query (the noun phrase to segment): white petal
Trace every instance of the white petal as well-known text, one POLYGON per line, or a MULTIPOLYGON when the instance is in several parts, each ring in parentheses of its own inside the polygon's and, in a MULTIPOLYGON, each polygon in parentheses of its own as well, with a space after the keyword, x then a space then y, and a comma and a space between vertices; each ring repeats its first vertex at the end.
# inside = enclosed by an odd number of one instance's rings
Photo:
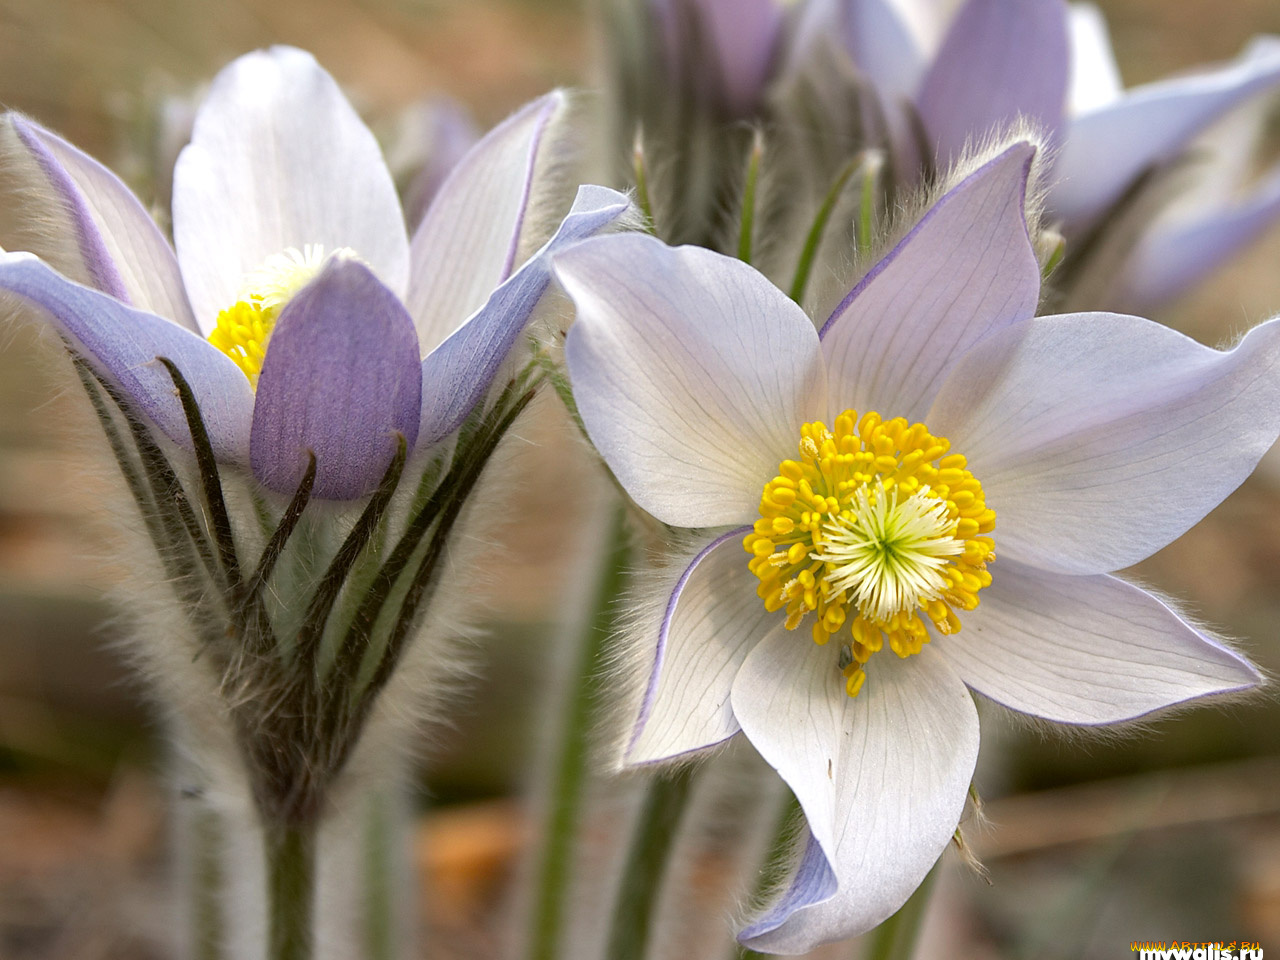
POLYGON ((732 706, 746 736, 791 787, 839 884, 834 897, 812 905, 793 904, 789 917, 770 911, 766 922, 750 926, 739 938, 753 949, 784 953, 801 953, 820 943, 853 936, 878 924, 902 906, 950 841, 960 817, 978 753, 978 720, 973 701, 947 663, 931 649, 901 661, 886 650, 872 659, 864 687, 857 698, 847 697, 833 646, 817 647, 803 632, 769 636, 749 654, 733 685, 732 706))
POLYGON ((827 359, 831 410, 878 410, 886 419, 897 416, 919 419, 925 414, 946 369, 960 357, 962 351, 995 329, 1034 316, 1040 289, 1039 269, 1028 237, 1024 214, 1026 183, 1034 149, 1028 142, 1012 146, 945 194, 903 241, 877 265, 836 310, 822 331, 822 348, 827 359))
POLYGON ((1071 62, 1068 98, 1068 114, 1078 114, 1098 109, 1115 101, 1122 95, 1123 85, 1111 45, 1106 21, 1098 7, 1092 3, 1071 3, 1069 21, 1071 62))
POLYGON ((1280 45, 1260 44, 1232 64, 1220 68, 1136 87, 1114 102, 1072 118, 1056 166, 1057 181, 1049 197, 1050 212, 1064 220, 1069 231, 1080 231, 1120 197, 1146 169, 1174 158, 1202 130, 1248 98, 1280 87, 1280 45))
POLYGON ((927 420, 931 429, 951 439, 953 451, 966 455, 997 517, 996 552, 1047 569, 1079 574, 1109 572, 1138 562, 1188 530, 1241 483, 1280 433, 1280 320, 1258 326, 1231 352, 1215 351, 1155 322, 1113 314, 1080 314, 1037 319, 1003 331, 976 347, 950 373, 927 420))
POLYGON ((569 334, 566 355, 578 406, 593 443, 631 496, 658 519, 677 526, 706 527, 754 522, 763 486, 775 475, 781 460, 796 456, 800 425, 821 415, 825 381, 817 335, 805 314, 759 273, 740 261, 697 247, 669 248, 653 238, 634 234, 589 240, 554 258, 556 275, 577 307, 577 319, 569 334))
POLYGON ((275 47, 238 58, 218 75, 196 119, 191 143, 182 151, 174 175, 174 234, 179 261, 198 324, 208 333, 220 311, 237 301, 245 275, 262 267, 268 257, 311 244, 322 244, 326 252, 349 247, 398 295, 403 296, 408 281, 408 242, 398 198, 378 145, 333 80, 308 53, 288 47, 275 47))
POLYGON ((489 132, 453 167, 412 239, 412 273, 407 304, 417 326, 424 354, 433 348, 485 303, 491 293, 514 272, 526 227, 526 215, 535 203, 534 186, 540 158, 551 151, 551 124, 568 108, 565 94, 557 92, 530 103, 489 132))
POLYGON ((724 535, 707 546, 681 575, 670 596, 659 634, 650 680, 625 760, 629 764, 641 764, 674 757, 723 742, 739 730, 730 702, 730 689, 742 660, 770 629, 782 630, 781 614, 767 612, 754 590, 759 581, 749 572, 741 540, 750 528, 741 528, 724 535))
POLYGON ((1262 679, 1248 662, 1194 629, 1165 604, 1130 583, 1106 575, 1074 576, 1045 572, 1005 559, 991 565, 992 585, 981 592, 979 608, 963 614, 963 630, 934 643, 972 689, 1012 709, 1057 722, 1080 724, 1104 724, 1130 719, 1198 697, 1253 687, 1262 679))

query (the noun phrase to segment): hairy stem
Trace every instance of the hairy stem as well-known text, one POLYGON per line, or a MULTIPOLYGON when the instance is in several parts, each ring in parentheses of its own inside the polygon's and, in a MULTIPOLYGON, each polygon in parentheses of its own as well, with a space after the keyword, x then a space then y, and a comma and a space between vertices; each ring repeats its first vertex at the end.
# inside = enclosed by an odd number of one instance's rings
POLYGON ((545 827, 545 842, 536 881, 537 886, 528 956, 532 960, 553 960, 562 954, 561 940, 572 864, 589 758, 591 719, 595 706, 594 683, 618 613, 616 602, 624 589, 630 554, 626 539, 624 507, 619 503, 614 508, 608 537, 611 548, 597 578, 592 611, 577 646, 578 652, 567 697, 561 740, 545 827))
POLYGON ((264 826, 264 842, 267 864, 267 886, 269 921, 269 939, 268 960, 310 960, 312 955, 316 869, 315 864, 316 829, 313 823, 272 823, 264 826))
POLYGON ((669 777, 653 779, 649 784, 644 804, 636 824, 613 911, 613 920, 605 956, 610 960, 644 960, 653 926, 654 912, 672 847, 690 794, 694 768, 687 766, 669 777))

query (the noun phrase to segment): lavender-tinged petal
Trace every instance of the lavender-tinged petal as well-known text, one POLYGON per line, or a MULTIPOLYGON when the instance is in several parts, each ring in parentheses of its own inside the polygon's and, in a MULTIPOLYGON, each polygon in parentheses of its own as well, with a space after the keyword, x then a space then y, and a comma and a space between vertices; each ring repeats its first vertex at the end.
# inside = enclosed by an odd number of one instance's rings
POLYGON ((1118 65, 1115 59, 1106 22, 1099 8, 1094 3, 1072 3, 1070 7, 1069 38, 1071 59, 1070 68, 1070 84, 1067 99, 1068 114, 1074 116, 1109 105, 1123 96, 1123 86, 1118 65))
POLYGON ((1069 67, 1067 8, 1063 0, 969 0, 959 12, 922 84, 918 100, 921 119, 942 161, 960 156, 967 144, 976 143, 1020 117, 1027 118, 1052 136, 1058 129, 1065 109, 1069 67))
POLYGON ((415 322, 424 351, 435 346, 486 303, 492 292, 513 274, 528 225, 527 214, 536 206, 540 165, 554 148, 554 123, 567 109, 567 95, 556 91, 525 106, 487 134, 454 167, 413 236, 411 250, 411 277, 406 303, 415 322))
POLYGON ((733 115, 748 115, 759 105, 777 54, 784 18, 782 5, 775 0, 689 0, 697 19, 698 26, 711 46, 726 105, 733 115))
POLYGON ((833 898, 838 889, 838 880, 821 846, 809 829, 805 826, 803 851, 794 875, 781 897, 737 934, 739 941, 746 945, 763 947, 768 934, 778 930, 795 912, 833 898))
POLYGON ((1064 221, 1069 232, 1083 230, 1110 205, 1116 202, 1144 171, 1172 159, 1206 127, 1249 98, 1280 87, 1280 44, 1273 38, 1261 38, 1235 62, 1222 68, 1136 87, 1111 104, 1071 119, 1055 169, 1056 182, 1047 200, 1051 213, 1064 221))
POLYGON ((624 759, 627 764, 650 763, 684 755, 722 742, 740 730, 730 703, 730 692, 736 672, 752 648, 772 629, 782 629, 779 613, 769 613, 754 595, 758 580, 749 572, 741 541, 751 528, 741 528, 725 534, 708 544, 687 567, 671 592, 659 631, 650 677, 624 759))
POLYGON ((996 329, 1035 315, 1041 279, 1026 227, 1024 209, 1027 178, 1035 148, 1022 142, 993 159, 946 194, 896 248, 866 276, 835 311, 822 331, 822 347, 828 363, 830 409, 878 410, 885 417, 923 418, 947 369, 964 350, 996 329))
POLYGON ((352 500, 374 490, 396 453, 396 434, 403 434, 411 451, 417 438, 421 399, 421 371, 412 321, 397 297, 362 262, 337 257, 289 302, 278 318, 261 372, 251 434, 251 461, 255 475, 267 488, 292 494, 308 466, 307 451, 314 452, 318 466, 313 495, 321 499, 352 500))
POLYGON ((1157 225, 1140 242, 1120 278, 1121 287, 1115 301, 1136 312, 1143 312, 1172 300, 1190 290, 1245 249, 1280 219, 1280 168, 1242 200, 1224 209, 1217 209, 1196 218, 1157 225))
POLYGON ((891 0, 841 0, 840 18, 844 41, 854 64, 883 96, 892 101, 909 101, 918 89, 925 71, 925 56, 901 8, 891 0))
POLYGON ((1076 724, 1103 724, 1128 720, 1205 695, 1244 690, 1257 685, 1262 679, 1250 663, 1183 621, 1171 608, 1134 585, 1110 576, 1068 576, 1045 572, 1002 558, 991 566, 993 583, 981 593, 980 607, 963 615, 963 630, 934 644, 965 682, 976 691, 1012 709, 1056 722, 1076 724))
POLYGON ((244 464, 248 462, 250 420, 254 399, 247 378, 229 358, 198 336, 164 318, 129 307, 108 296, 65 279, 30 254, 4 254, 0 256, 0 287, 41 308, 75 351, 90 359, 172 440, 191 450, 192 443, 186 420, 171 377, 156 358, 163 355, 173 361, 187 378, 200 407, 215 455, 222 462, 244 464))
POLYGON ((287 249, 321 244, 327 253, 343 248, 353 249, 393 291, 402 294, 407 287, 409 267, 408 240, 396 191, 376 140, 345 98, 335 82, 306 52, 286 47, 275 47, 240 57, 218 75, 196 119, 191 143, 183 150, 174 173, 174 233, 178 258, 198 323, 207 334, 215 324, 218 313, 238 300, 245 276, 287 249))
MULTIPOLYGON (((63 207, 59 213, 69 221, 64 228, 75 237, 80 256, 76 263, 55 264, 64 274, 142 310, 170 319, 192 331, 197 331, 173 250, 138 200, 118 177, 80 150, 26 118, 10 114, 6 123, 41 171, 63 207)), ((60 214, 49 211, 56 219, 60 214)))
POLYGON ((737 525, 754 521, 763 485, 776 474, 780 460, 795 456, 800 425, 821 415, 826 386, 817 335, 805 314, 761 275, 740 261, 697 247, 669 248, 651 237, 634 234, 587 240, 555 258, 555 274, 576 305, 577 319, 569 334, 565 353, 579 409, 592 442, 635 501, 663 522, 686 527, 737 525))
POLYGON ((411 231, 415 230, 449 175, 480 138, 480 134, 469 114, 462 105, 449 98, 441 96, 433 98, 417 106, 405 117, 405 129, 388 159, 394 172, 406 171, 411 177, 405 189, 405 212, 411 231))
MULTIPOLYGON (((783 632, 769 636, 749 653, 733 685, 731 705, 745 735, 791 787, 839 885, 833 896, 812 905, 797 897, 785 910, 768 911, 768 924, 755 923, 739 938, 754 950, 800 954, 821 943, 850 937, 872 928, 896 911, 923 879, 952 838, 963 808, 978 750, 978 718, 972 699, 948 664, 930 648, 903 661, 886 653, 874 658, 859 696, 850 699, 832 647, 815 645, 806 637, 783 632)), ((811 896, 824 888, 819 878, 804 885, 811 896)))
POLYGON ((493 377, 549 287, 552 256, 571 245, 602 232, 631 209, 628 197, 605 187, 580 186, 575 204, 552 239, 491 295, 487 303, 422 361, 423 402, 419 439, 424 446, 435 443, 456 429, 490 386, 493 377))
POLYGON ((975 348, 951 371, 927 420, 932 430, 948 437, 983 484, 987 502, 997 513, 997 553, 1044 569, 1076 574, 1107 573, 1136 563, 1187 531, 1242 482, 1280 434, 1280 319, 1254 327, 1235 349, 1220 353, 1166 327, 1138 318, 1111 314, 1081 314, 1036 319, 997 334, 975 348))

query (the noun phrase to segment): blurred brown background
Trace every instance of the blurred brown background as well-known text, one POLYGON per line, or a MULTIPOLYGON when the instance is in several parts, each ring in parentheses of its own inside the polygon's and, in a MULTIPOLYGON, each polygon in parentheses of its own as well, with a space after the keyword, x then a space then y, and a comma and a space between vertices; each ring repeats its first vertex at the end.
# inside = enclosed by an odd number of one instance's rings
MULTIPOLYGON (((165 957, 165 792, 154 780, 158 743, 140 691, 112 652, 102 589, 109 582, 89 488, 77 477, 75 441, 60 428, 67 408, 40 373, 26 336, 9 336, 0 352, 0 959, 165 957)), ((944 883, 922 956, 1045 958, 1130 956, 1130 940, 1253 940, 1280 952, 1280 715, 1273 694, 1223 710, 1208 709, 1152 725, 1140 738, 1071 741, 1014 730, 993 716, 981 781, 996 828, 976 836, 994 885, 953 868, 944 883)), ((588 74, 593 35, 581 3, 568 0, 232 0, 0 0, 0 102, 38 118, 139 184, 146 182, 154 156, 136 147, 152 135, 159 98, 186 94, 238 53, 276 41, 305 46, 348 88, 377 129, 390 130, 397 111, 429 93, 447 93, 464 101, 484 126, 553 84, 573 84, 588 74)), ((439 807, 420 861, 441 892, 429 902, 440 956, 469 955, 449 939, 451 922, 489 910, 520 840, 502 799, 524 778, 519 759, 529 746, 530 683, 554 632, 568 570, 545 562, 577 542, 551 482, 566 442, 552 403, 521 430, 532 441, 518 515, 532 518, 496 556, 502 593, 486 600, 493 637, 480 652, 484 687, 460 709, 454 741, 437 755, 430 780, 439 807)), ((1266 668, 1280 674, 1280 482, 1256 478, 1196 529, 1136 571, 1142 580, 1184 601, 1195 614, 1234 637, 1266 668)), ((1103 0, 1125 79, 1130 85, 1237 52, 1251 34, 1280 31, 1277 0, 1103 0)), ((1213 344, 1280 310, 1280 230, 1165 319, 1213 344)))

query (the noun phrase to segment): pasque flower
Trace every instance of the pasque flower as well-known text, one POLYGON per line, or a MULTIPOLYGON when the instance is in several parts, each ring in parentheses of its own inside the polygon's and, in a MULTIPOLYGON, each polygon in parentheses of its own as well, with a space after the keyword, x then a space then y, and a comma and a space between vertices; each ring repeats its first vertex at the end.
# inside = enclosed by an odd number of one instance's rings
POLYGON ((1070 725, 1112 724, 1210 694, 1247 689, 1260 680, 1251 664, 1162 601, 1114 574, 1177 538, 1243 481, 1280 431, 1280 322, 1262 324, 1224 353, 1144 319, 1107 313, 1035 317, 1041 282, 1023 210, 1034 146, 1018 141, 950 188, 898 245, 857 284, 818 332, 805 314, 750 266, 700 248, 671 248, 639 234, 589 240, 555 257, 555 274, 577 307, 566 356, 577 402, 592 442, 636 503, 666 524, 709 531, 638 639, 650 675, 623 761, 635 766, 685 758, 742 732, 793 789, 808 822, 799 867, 781 899, 739 934, 754 949, 790 954, 867 930, 899 908, 951 840, 963 808, 978 749, 978 717, 970 690, 1019 712, 1070 725))
POLYGON ((358 499, 376 487, 403 436, 411 453, 448 437, 482 396, 549 283, 547 251, 600 230, 627 209, 625 197, 600 188, 587 188, 543 250, 531 209, 540 204, 567 98, 557 92, 527 106, 483 138, 449 177, 410 240, 392 180, 376 143, 329 75, 301 50, 278 47, 239 58, 216 77, 175 170, 173 208, 174 252, 141 205, 112 173, 61 139, 19 115, 6 117, 6 177, 34 185, 45 206, 26 199, 29 219, 46 232, 29 245, 60 270, 21 252, 0 258, 0 286, 40 307, 75 352, 91 360, 169 439, 191 448, 187 419, 161 356, 169 358, 191 386, 219 462, 246 468, 268 489, 288 494, 297 489, 312 451, 317 460, 314 496, 336 500, 358 499))
MULTIPOLYGON (((1209 274, 1280 216, 1274 177, 1248 189, 1247 165, 1217 163, 1220 154, 1234 155, 1253 139, 1240 131, 1204 138, 1206 131, 1231 112, 1280 89, 1280 42, 1271 36, 1255 39, 1237 60, 1124 90, 1101 12, 1092 4, 1053 0, 966 0, 962 3, 916 3, 905 0, 811 0, 803 7, 784 71, 822 70, 812 81, 824 87, 843 82, 826 55, 834 48, 851 62, 854 74, 876 100, 865 121, 890 145, 900 176, 912 183, 926 164, 943 164, 1021 116, 1045 131, 1057 148, 1047 186, 1047 213, 1060 222, 1071 249, 1151 175, 1168 170, 1178 161, 1201 167, 1207 156, 1212 191, 1202 190, 1203 204, 1144 229, 1133 252, 1134 271, 1113 277, 1107 305, 1147 305, 1170 298, 1209 274)), ((1262 111, 1254 111, 1253 128, 1262 128, 1262 111)))

